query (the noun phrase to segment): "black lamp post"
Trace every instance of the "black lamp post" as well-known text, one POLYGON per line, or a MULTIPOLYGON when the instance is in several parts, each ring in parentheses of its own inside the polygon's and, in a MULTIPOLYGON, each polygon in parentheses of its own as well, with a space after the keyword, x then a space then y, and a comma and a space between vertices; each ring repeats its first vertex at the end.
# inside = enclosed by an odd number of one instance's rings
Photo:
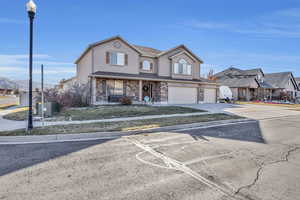
POLYGON ((32 111, 32 67, 33 41, 33 22, 36 11, 36 7, 35 3, 31 0, 26 4, 28 14, 30 21, 30 35, 29 54, 29 106, 28 119, 28 123, 27 130, 29 131, 33 128, 32 111))

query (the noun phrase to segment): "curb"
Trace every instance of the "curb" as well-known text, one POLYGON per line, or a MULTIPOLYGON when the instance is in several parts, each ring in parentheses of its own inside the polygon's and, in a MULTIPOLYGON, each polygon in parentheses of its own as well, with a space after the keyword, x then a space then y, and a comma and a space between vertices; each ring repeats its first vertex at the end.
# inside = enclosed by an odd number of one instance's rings
POLYGON ((43 143, 66 142, 78 141, 101 140, 107 140, 119 138, 123 136, 135 135, 140 134, 157 132, 170 131, 174 131, 179 132, 187 130, 196 129, 202 129, 216 127, 236 124, 249 123, 256 123, 258 120, 246 119, 238 119, 234 120, 224 120, 208 122, 205 122, 189 124, 170 126, 163 127, 159 128, 154 128, 150 129, 133 131, 117 132, 100 132, 90 133, 68 134, 44 135, 20 136, 0 136, 0 145, 17 144, 43 143))

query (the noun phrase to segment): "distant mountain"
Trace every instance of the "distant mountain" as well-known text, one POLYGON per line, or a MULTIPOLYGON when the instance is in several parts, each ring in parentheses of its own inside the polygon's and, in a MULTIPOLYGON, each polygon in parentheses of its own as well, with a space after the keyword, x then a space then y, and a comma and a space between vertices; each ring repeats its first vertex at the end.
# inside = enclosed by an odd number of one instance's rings
MULTIPOLYGON (((28 90, 29 86, 29 81, 27 80, 16 80, 14 81, 17 85, 19 90, 28 90)), ((39 82, 34 82, 33 80, 32 85, 33 90, 37 88, 39 88, 40 90, 41 86, 41 83, 39 82)), ((44 83, 44 88, 53 88, 54 86, 55 85, 47 84, 44 83)))
MULTIPOLYGON (((0 77, 0 88, 5 89, 18 89, 24 91, 28 90, 29 86, 29 81, 27 80, 10 80, 6 78, 2 77, 0 77)), ((41 83, 39 82, 33 82, 33 83, 32 87, 34 91, 36 88, 41 88, 41 83)), ((54 86, 55 85, 48 84, 44 84, 44 88, 53 88, 54 86)))
POLYGON ((3 89, 14 89, 18 88, 18 87, 17 83, 13 81, 3 77, 0 77, 0 88, 3 89))

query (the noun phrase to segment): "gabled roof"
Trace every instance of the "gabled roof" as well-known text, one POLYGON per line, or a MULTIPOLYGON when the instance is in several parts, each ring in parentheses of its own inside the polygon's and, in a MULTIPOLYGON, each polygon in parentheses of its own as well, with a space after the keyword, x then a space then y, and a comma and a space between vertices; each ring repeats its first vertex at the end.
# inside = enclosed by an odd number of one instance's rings
POLYGON ((225 85, 229 87, 238 88, 252 88, 254 84, 257 85, 258 88, 259 84, 256 79, 256 78, 251 77, 243 78, 245 77, 241 78, 236 77, 234 78, 226 78, 217 80, 217 82, 223 85, 225 85))
POLYGON ((227 69, 214 75, 214 77, 218 77, 217 78, 224 76, 232 77, 237 76, 255 76, 260 73, 264 74, 261 68, 257 68, 253 69, 245 70, 238 69, 238 68, 231 67, 227 69))
POLYGON ((256 69, 242 70, 243 72, 242 71, 243 75, 256 75, 260 73, 262 73, 264 76, 264 74, 261 68, 254 68, 256 69))
POLYGON ((165 51, 163 51, 156 56, 159 57, 160 57, 164 55, 177 49, 182 48, 190 54, 195 58, 201 63, 203 63, 203 61, 190 50, 184 45, 182 44, 180 45, 165 51))
POLYGON ((264 81, 270 84, 274 88, 286 88, 286 86, 291 79, 293 80, 292 82, 295 88, 298 89, 298 87, 294 78, 292 72, 281 72, 277 73, 273 73, 265 74, 264 81))
POLYGON ((93 43, 89 45, 88 46, 85 50, 79 57, 75 62, 76 65, 81 59, 88 51, 94 47, 117 39, 120 40, 130 47, 134 50, 141 55, 142 53, 139 49, 129 43, 120 36, 117 35, 101 41, 93 43))
POLYGON ((219 78, 217 77, 228 76, 241 75, 243 72, 244 71, 237 68, 231 67, 227 69, 215 74, 214 77, 215 77, 219 78))
POLYGON ((161 51, 153 48, 137 45, 132 45, 136 48, 141 52, 143 56, 156 57, 159 53, 163 52, 161 51))
POLYGON ((178 46, 165 51, 158 50, 150 47, 148 47, 137 45, 133 45, 129 43, 120 36, 117 36, 119 35, 113 37, 94 43, 90 44, 85 50, 79 57, 75 62, 76 65, 88 51, 94 47, 116 39, 118 39, 125 43, 126 44, 142 56, 157 58, 170 52, 177 49, 182 48, 189 54, 201 63, 203 63, 203 61, 198 57, 184 45, 180 45, 178 46))

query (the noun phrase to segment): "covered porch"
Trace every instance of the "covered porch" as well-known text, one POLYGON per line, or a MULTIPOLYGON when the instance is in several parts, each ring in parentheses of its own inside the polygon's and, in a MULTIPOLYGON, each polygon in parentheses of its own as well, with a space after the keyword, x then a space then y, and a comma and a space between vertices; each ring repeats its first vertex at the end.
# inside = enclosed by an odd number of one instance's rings
POLYGON ((146 80, 123 79, 111 78, 100 78, 94 77, 91 79, 91 83, 92 104, 96 105, 97 104, 101 104, 114 103, 119 102, 120 98, 124 97, 128 97, 135 103, 145 102, 154 103, 158 102, 167 101, 167 82, 160 81, 146 80))

